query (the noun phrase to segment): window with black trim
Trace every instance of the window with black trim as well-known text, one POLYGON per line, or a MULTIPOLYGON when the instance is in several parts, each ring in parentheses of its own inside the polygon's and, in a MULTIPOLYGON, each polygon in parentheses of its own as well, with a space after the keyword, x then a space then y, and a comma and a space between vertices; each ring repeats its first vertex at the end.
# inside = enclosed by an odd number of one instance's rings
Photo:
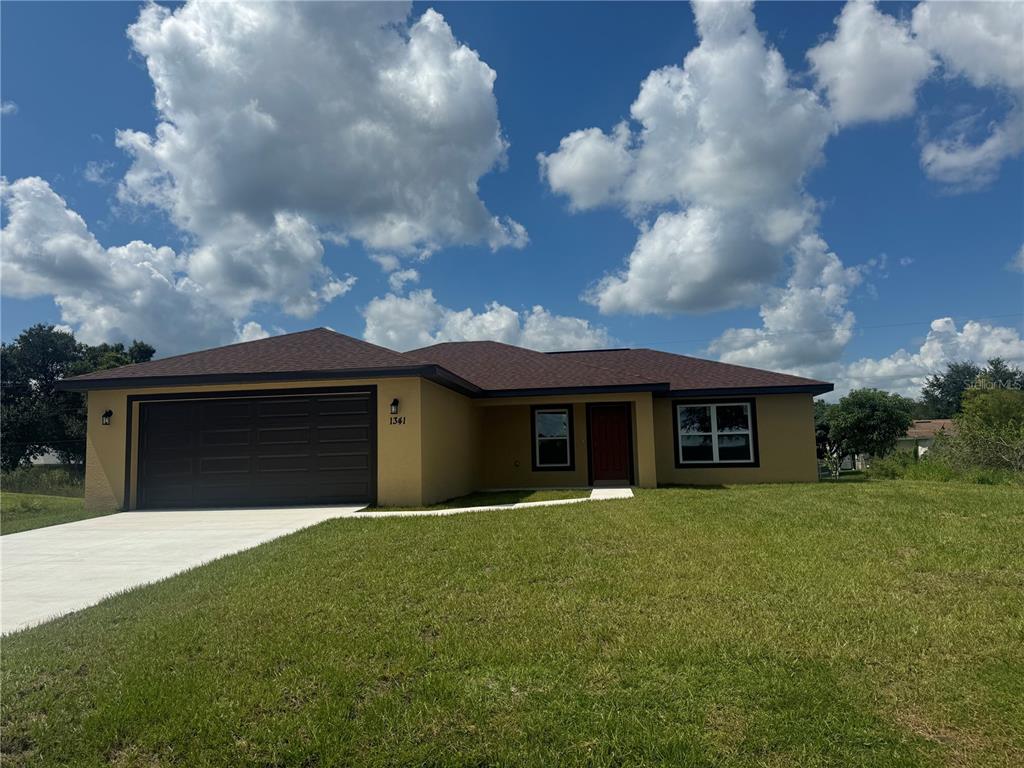
POLYGON ((533 428, 533 468, 537 470, 570 470, 574 468, 573 451, 573 423, 571 406, 556 406, 544 407, 536 406, 532 408, 533 428))
POLYGON ((675 419, 677 435, 677 466, 720 464, 741 464, 754 465, 757 460, 754 405, 751 401, 703 403, 676 402, 675 407, 675 419))

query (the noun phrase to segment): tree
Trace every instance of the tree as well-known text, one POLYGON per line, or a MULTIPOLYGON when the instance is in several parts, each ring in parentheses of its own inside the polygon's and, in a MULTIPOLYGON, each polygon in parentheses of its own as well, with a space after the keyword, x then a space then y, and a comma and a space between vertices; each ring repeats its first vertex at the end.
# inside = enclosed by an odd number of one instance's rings
POLYGON ((989 360, 987 366, 976 378, 971 386, 976 388, 995 389, 1024 390, 1024 370, 1008 364, 1002 358, 996 357, 989 360))
POLYGON ((38 324, 25 330, 12 343, 0 345, 0 425, 4 436, 0 446, 0 467, 11 469, 49 451, 55 452, 63 462, 80 463, 84 458, 86 414, 84 397, 79 393, 57 391, 56 384, 65 377, 152 359, 154 347, 136 340, 127 349, 121 344, 91 346, 78 343, 72 334, 51 325, 38 324))
POLYGON ((830 442, 843 452, 839 455, 863 453, 878 457, 884 456, 893 450, 898 439, 905 435, 912 423, 913 401, 899 395, 873 389, 860 389, 851 392, 839 400, 828 416, 830 442))
POLYGON ((951 418, 961 411, 965 391, 972 387, 1006 389, 1024 389, 1024 370, 1011 365, 999 357, 988 359, 987 366, 983 368, 970 361, 948 363, 946 371, 929 377, 922 391, 924 408, 928 418, 951 418))
POLYGON ((840 475, 841 464, 846 452, 843 445, 838 441, 838 434, 833 436, 831 428, 831 417, 837 406, 818 399, 814 404, 814 411, 816 450, 818 459, 824 462, 832 478, 837 480, 840 475))
POLYGON ((927 380, 922 390, 923 400, 932 418, 951 418, 960 411, 964 391, 974 383, 982 372, 982 368, 971 361, 949 362, 945 372, 932 375, 927 380))

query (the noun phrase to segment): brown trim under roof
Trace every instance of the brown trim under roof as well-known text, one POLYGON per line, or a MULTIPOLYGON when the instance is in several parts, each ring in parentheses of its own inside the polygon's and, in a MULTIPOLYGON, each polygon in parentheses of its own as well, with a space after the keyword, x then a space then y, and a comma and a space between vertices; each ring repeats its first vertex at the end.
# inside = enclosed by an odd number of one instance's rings
POLYGON ((700 389, 686 389, 672 390, 665 393, 656 393, 655 396, 662 397, 668 396, 675 397, 735 396, 750 395, 806 394, 817 395, 823 394, 834 390, 834 384, 822 382, 804 385, 764 386, 700 389))
POLYGON ((57 382, 56 389, 67 391, 84 391, 100 389, 140 389, 160 387, 189 387, 213 384, 236 384, 310 380, 330 380, 392 378, 419 376, 470 396, 479 396, 481 389, 437 365, 420 365, 400 368, 348 369, 329 371, 325 370, 284 372, 208 374, 143 377, 124 377, 85 380, 74 378, 57 382))

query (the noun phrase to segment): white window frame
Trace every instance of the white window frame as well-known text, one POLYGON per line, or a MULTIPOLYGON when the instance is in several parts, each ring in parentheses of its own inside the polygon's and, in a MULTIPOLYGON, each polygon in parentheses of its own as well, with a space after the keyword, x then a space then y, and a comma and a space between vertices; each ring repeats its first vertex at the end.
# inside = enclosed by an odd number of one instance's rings
POLYGON ((754 409, 749 401, 721 402, 676 402, 675 407, 675 416, 677 464, 681 466, 706 466, 711 464, 732 465, 753 465, 756 460, 754 416, 754 409), (682 432, 680 428, 681 422, 681 408, 705 407, 710 409, 711 432, 682 432), (749 458, 720 460, 718 440, 720 435, 747 435, 749 439, 749 458), (743 406, 746 412, 748 426, 746 430, 735 430, 719 433, 717 425, 717 408, 720 406, 734 407, 743 406), (713 456, 711 460, 684 460, 682 441, 684 435, 710 436, 713 456))
POLYGON ((554 407, 535 408, 532 413, 534 440, 534 468, 543 470, 556 469, 568 470, 573 468, 573 428, 571 406, 560 406, 554 407), (542 414, 563 414, 566 418, 566 437, 541 437, 538 425, 538 417, 542 414), (544 441, 565 440, 567 449, 565 463, 550 464, 541 462, 540 443, 544 441))

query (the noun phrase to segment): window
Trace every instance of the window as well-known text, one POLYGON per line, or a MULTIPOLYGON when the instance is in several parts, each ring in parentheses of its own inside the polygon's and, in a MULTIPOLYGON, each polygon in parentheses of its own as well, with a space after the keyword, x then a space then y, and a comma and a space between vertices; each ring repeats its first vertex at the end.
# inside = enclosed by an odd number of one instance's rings
POLYGON ((536 406, 532 408, 533 426, 533 470, 574 470, 573 443, 573 423, 571 406, 560 406, 540 407, 536 406))
POLYGON ((697 403, 679 402, 675 403, 675 417, 677 436, 677 466, 720 464, 741 464, 757 466, 757 453, 754 429, 755 415, 753 400, 715 403, 697 403))

